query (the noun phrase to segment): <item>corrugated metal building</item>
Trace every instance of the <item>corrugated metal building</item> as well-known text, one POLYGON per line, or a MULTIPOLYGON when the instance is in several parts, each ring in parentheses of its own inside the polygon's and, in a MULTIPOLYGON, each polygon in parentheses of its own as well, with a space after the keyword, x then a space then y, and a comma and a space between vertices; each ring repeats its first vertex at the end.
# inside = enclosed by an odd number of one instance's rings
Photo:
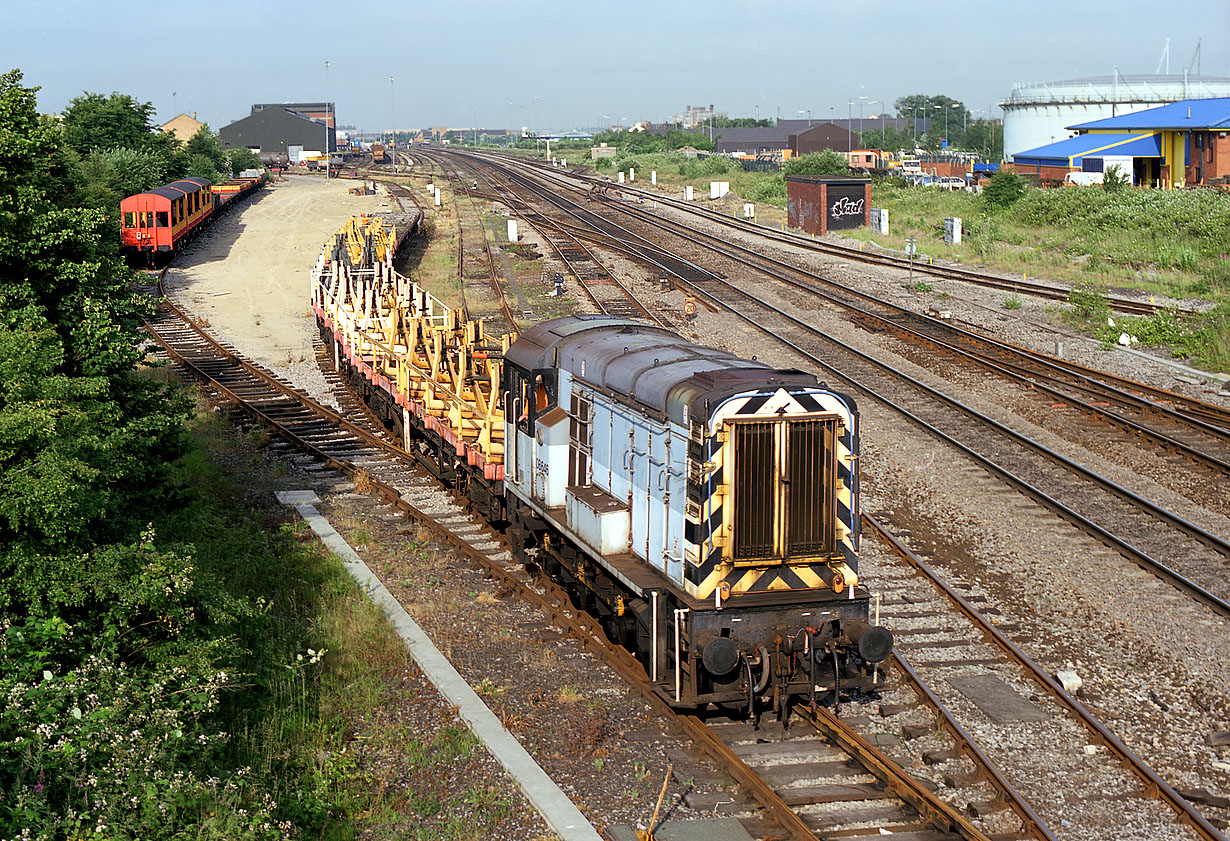
POLYGON ((251 148, 266 159, 288 159, 288 146, 301 146, 307 149, 323 150, 327 135, 330 151, 336 151, 336 129, 312 118, 304 113, 289 110, 289 106, 254 106, 251 115, 219 129, 219 138, 223 148, 251 148))
POLYGON ((788 147, 795 155, 803 155, 830 150, 845 152, 860 147, 858 134, 834 123, 825 123, 816 124, 795 134, 791 134, 788 139, 788 147))
POLYGON ((1121 166, 1136 184, 1155 185, 1164 188, 1204 185, 1223 181, 1230 173, 1230 98, 1184 100, 1164 106, 1070 126, 1077 136, 1013 155, 1014 169, 1025 172, 1035 171, 1046 180, 1061 180, 1071 171, 1102 172, 1113 163, 1121 166))

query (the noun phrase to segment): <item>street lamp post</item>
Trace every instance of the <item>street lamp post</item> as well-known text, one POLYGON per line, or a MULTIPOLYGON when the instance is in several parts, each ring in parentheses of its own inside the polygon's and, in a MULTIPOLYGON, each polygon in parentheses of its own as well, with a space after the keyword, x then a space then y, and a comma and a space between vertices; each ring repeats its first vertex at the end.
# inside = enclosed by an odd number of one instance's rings
POLYGON ((395 175, 397 171, 396 142, 395 96, 394 77, 390 75, 389 79, 390 85, 391 107, 391 142, 390 140, 393 170, 395 175))
POLYGON ((848 108, 848 112, 846 129, 847 133, 847 148, 848 156, 852 149, 852 132, 849 130, 852 122, 852 111, 853 99, 849 99, 847 104, 848 108))
POLYGON ((328 72, 330 62, 326 60, 324 63, 325 77, 326 97, 324 105, 325 141, 324 151, 326 160, 326 181, 328 181, 330 174, 330 139, 329 122, 330 118, 329 95, 328 72))

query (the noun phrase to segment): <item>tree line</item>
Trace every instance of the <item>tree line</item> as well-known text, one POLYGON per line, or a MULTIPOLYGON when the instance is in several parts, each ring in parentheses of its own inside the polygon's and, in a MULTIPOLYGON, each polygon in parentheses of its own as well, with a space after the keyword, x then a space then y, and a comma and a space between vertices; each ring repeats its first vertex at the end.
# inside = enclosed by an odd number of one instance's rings
POLYGON ((218 136, 205 123, 186 141, 179 141, 174 134, 158 130, 151 122, 155 112, 152 103, 140 103, 127 94, 115 93, 109 95, 87 92, 72 99, 60 117, 62 132, 62 152, 67 158, 67 171, 75 178, 74 188, 84 206, 103 209, 118 208, 120 199, 186 177, 200 177, 215 183, 229 179, 243 170, 262 167, 259 156, 247 149, 223 150, 218 136))
MULTIPOLYGON (((38 113, 36 92, 15 69, 0 76, 0 838, 280 837, 282 830, 247 781, 234 785, 236 753, 225 723, 264 695, 260 647, 269 611, 235 588, 200 544, 183 541, 192 530, 227 533, 226 526, 184 520, 200 501, 189 480, 191 451, 185 425, 195 410, 186 395, 149 375, 141 325, 154 306, 118 255, 118 198, 184 174, 224 175, 249 163, 243 155, 223 155, 207 130, 182 145, 148 125, 153 109, 119 94, 79 96, 61 116, 38 113), (181 528, 158 530, 180 517, 181 528)), ((253 559, 238 552, 226 560, 242 572, 253 559)))

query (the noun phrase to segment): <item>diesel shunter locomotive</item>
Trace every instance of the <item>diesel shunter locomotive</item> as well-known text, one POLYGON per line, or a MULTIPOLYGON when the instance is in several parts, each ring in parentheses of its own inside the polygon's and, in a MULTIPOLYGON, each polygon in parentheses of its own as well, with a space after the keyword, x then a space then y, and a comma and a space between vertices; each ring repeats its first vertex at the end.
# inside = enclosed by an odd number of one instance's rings
POLYGON ((845 689, 874 689, 892 645, 891 633, 870 621, 870 593, 859 580, 859 415, 853 400, 800 370, 784 370, 692 343, 667 330, 630 319, 599 315, 568 316, 539 324, 516 337, 487 338, 482 320, 470 322, 393 269, 392 255, 400 234, 379 218, 356 217, 324 247, 313 271, 312 302, 322 337, 341 374, 417 460, 507 534, 517 558, 565 585, 574 601, 603 622, 608 634, 639 656, 656 692, 675 707, 696 709, 711 705, 757 713, 801 697, 824 701, 845 689))
POLYGON ((571 316, 538 325, 515 339, 505 357, 505 502, 514 551, 570 587, 584 607, 604 618, 609 634, 640 655, 658 692, 679 708, 714 704, 755 709, 763 698, 781 707, 792 697, 874 687, 893 641, 888 630, 869 624, 869 593, 858 581, 858 412, 853 400, 800 371, 784 371, 690 342, 666 330, 630 320, 600 316, 571 316))

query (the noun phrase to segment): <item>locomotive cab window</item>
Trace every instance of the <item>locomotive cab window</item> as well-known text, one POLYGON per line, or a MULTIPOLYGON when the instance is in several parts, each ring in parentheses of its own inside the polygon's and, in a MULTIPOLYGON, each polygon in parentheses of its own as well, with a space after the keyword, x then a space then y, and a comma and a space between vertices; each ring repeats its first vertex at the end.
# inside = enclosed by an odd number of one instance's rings
POLYGON ((734 562, 752 564, 775 563, 798 559, 835 557, 840 549, 837 540, 837 441, 843 431, 838 417, 796 417, 791 419, 740 421, 728 424, 728 440, 732 448, 732 494, 733 512, 731 546, 734 562))
POLYGON ((555 375, 553 371, 536 371, 534 377, 534 404, 535 416, 539 417, 556 405, 556 386, 555 375))

